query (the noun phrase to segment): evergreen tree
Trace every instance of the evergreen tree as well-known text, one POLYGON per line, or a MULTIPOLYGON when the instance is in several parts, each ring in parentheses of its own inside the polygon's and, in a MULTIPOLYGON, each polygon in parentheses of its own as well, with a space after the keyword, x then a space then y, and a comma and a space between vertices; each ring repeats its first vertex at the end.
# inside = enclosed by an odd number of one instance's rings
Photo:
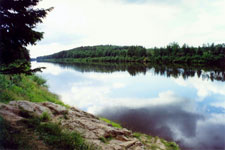
POLYGON ((41 0, 0 0, 0 62, 3 66, 3 64, 11 64, 16 62, 24 65, 25 63, 28 68, 30 67, 30 61, 29 63, 30 58, 28 49, 26 48, 29 44, 33 45, 39 40, 43 39, 43 32, 39 32, 34 30, 37 24, 42 22, 42 20, 52 8, 46 9, 40 9, 34 8, 39 2, 41 0))

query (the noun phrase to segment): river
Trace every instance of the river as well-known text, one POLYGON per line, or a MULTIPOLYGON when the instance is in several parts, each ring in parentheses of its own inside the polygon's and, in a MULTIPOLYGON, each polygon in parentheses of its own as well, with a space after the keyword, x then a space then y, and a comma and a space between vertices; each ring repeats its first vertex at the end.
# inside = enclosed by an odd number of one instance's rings
POLYGON ((161 137, 178 143, 183 150, 225 150, 225 144, 225 75, 223 71, 197 68, 198 69, 190 68, 159 66, 152 66, 137 64, 77 64, 62 64, 50 63, 32 62, 32 67, 46 67, 40 75, 46 79, 49 87, 50 91, 59 95, 61 100, 65 103, 98 116, 105 117, 119 123, 126 128, 139 132, 161 137))

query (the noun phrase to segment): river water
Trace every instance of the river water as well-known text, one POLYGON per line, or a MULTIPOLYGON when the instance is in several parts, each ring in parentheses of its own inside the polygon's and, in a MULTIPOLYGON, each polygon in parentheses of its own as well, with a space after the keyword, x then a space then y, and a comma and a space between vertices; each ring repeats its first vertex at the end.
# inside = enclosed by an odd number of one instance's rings
POLYGON ((218 69, 205 71, 202 69, 176 67, 156 66, 151 66, 136 64, 63 64, 32 62, 32 67, 47 67, 42 73, 38 73, 46 79, 51 92, 58 94, 63 102, 72 106, 78 107, 80 109, 99 116, 105 117, 119 123, 126 128, 139 132, 146 133, 154 136, 158 136, 178 143, 183 150, 225 150, 225 73, 217 70, 218 69))

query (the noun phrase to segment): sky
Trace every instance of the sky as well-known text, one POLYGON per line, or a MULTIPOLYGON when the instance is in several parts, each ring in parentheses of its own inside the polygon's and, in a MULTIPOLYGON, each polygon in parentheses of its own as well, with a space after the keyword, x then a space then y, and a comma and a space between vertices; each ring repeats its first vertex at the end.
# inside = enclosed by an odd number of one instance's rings
POLYGON ((185 43, 194 46, 200 46, 205 43, 224 43, 225 27, 225 0, 43 0, 39 3, 38 8, 44 8, 55 7, 43 20, 43 23, 39 24, 35 30, 42 32, 44 32, 44 38, 35 45, 26 47, 30 50, 30 54, 32 58, 49 54, 82 46, 105 45, 105 44, 118 45, 141 45, 147 48, 154 47, 162 47, 167 45, 172 42, 177 42, 181 45, 185 43))

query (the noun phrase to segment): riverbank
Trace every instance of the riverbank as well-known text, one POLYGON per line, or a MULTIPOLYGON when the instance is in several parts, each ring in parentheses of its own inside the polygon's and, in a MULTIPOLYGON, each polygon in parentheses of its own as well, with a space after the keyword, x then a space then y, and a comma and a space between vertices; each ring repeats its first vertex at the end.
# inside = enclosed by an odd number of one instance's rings
POLYGON ((111 122, 106 123, 104 119, 100 119, 97 117, 73 107, 70 107, 62 103, 57 96, 49 92, 48 91, 44 80, 34 75, 33 76, 17 75, 12 76, 0 75, 0 87, 1 85, 0 94, 1 103, 0 104, 0 124, 2 129, 0 134, 1 148, 5 149, 9 148, 24 149, 24 145, 28 149, 33 146, 42 149, 66 149, 121 149, 156 149, 175 150, 180 148, 173 142, 168 142, 162 139, 138 133, 134 133, 131 131, 121 127, 116 126, 111 122), (16 100, 26 99, 28 101, 18 101, 16 100), (11 132, 12 132, 17 136, 12 136, 11 132))

